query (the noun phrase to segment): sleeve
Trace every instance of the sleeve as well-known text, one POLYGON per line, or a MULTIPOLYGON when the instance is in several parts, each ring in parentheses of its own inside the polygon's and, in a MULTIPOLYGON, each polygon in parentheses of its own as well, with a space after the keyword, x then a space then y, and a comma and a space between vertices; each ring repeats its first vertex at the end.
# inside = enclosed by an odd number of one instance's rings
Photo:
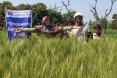
POLYGON ((23 30, 21 31, 26 32, 35 32, 36 30, 36 28, 23 28, 23 30))
POLYGON ((89 25, 87 24, 83 29, 83 33, 89 32, 89 25))

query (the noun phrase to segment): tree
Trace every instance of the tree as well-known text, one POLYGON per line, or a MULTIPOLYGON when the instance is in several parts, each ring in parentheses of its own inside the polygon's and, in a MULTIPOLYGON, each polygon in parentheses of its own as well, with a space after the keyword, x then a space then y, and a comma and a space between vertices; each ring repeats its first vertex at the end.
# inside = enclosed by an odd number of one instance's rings
POLYGON ((62 9, 63 9, 62 6, 57 6, 55 3, 55 5, 52 9, 50 5, 50 9, 54 10, 61 13, 62 9))
POLYGON ((62 0, 62 3, 65 7, 68 12, 69 13, 70 13, 70 9, 69 11, 68 6, 70 6, 70 0, 68 0, 68 4, 65 4, 62 0))
POLYGON ((113 17, 112 25, 112 29, 117 29, 117 14, 113 14, 112 19, 113 17))
POLYGON ((17 7, 18 10, 32 10, 32 6, 28 4, 19 4, 17 7))
POLYGON ((106 26, 107 28, 106 24, 107 26, 107 21, 106 22, 105 20, 107 20, 110 13, 111 13, 112 9, 114 4, 117 0, 109 0, 111 1, 111 5, 109 10, 109 12, 107 8, 105 11, 105 14, 103 18, 102 17, 103 20, 101 20, 97 11, 97 0, 95 0, 95 4, 94 7, 92 6, 91 5, 92 9, 90 11, 92 12, 95 19, 101 24, 102 24, 103 27, 105 31, 104 31, 106 34, 106 26), (105 21, 105 23, 101 22, 104 20, 105 21))
POLYGON ((69 13, 65 13, 62 15, 63 21, 64 24, 67 25, 67 22, 70 18, 73 22, 74 20, 74 18, 73 17, 75 13, 75 11, 70 11, 70 13, 68 12, 69 13))
POLYGON ((112 21, 108 21, 107 28, 112 29, 113 25, 112 27, 112 21))
POLYGON ((89 24, 90 28, 93 29, 94 27, 98 22, 97 20, 93 21, 90 21, 90 24, 89 22, 90 26, 89 24))
POLYGON ((65 4, 62 0, 63 7, 64 5, 68 13, 65 15, 67 15, 69 16, 65 19, 72 19, 73 20, 74 19, 73 15, 75 14, 75 11, 73 11, 70 9, 67 8, 70 6, 70 0, 68 0, 68 4, 65 4))
POLYGON ((117 14, 113 14, 112 19, 113 19, 117 20, 117 14))
POLYGON ((63 21, 61 13, 56 11, 52 9, 48 9, 47 12, 49 17, 50 16, 52 19, 51 20, 53 24, 61 24, 63 21))
POLYGON ((32 5, 33 13, 33 26, 36 25, 37 25, 41 24, 42 18, 45 16, 47 16, 47 12, 46 8, 47 8, 45 4, 41 3, 36 3, 38 4, 34 4, 32 5))
POLYGON ((14 9, 15 8, 12 4, 11 2, 7 1, 3 1, 3 3, 0 3, 0 27, 6 27, 5 24, 6 26, 5 21, 5 9, 14 9))

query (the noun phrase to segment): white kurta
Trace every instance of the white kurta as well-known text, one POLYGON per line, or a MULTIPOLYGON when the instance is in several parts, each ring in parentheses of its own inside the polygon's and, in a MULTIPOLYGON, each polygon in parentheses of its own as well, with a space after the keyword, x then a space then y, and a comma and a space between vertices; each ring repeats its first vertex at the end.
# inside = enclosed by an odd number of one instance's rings
POLYGON ((94 40, 98 40, 104 38, 104 35, 102 34, 99 36, 98 37, 96 33, 93 33, 93 38, 94 40))
MULTIPOLYGON (((77 29, 72 29, 71 32, 69 32, 70 37, 83 38, 85 33, 89 31, 89 25, 87 24, 85 25, 79 27, 81 28, 77 29)), ((73 26, 76 27, 78 26, 73 26)))

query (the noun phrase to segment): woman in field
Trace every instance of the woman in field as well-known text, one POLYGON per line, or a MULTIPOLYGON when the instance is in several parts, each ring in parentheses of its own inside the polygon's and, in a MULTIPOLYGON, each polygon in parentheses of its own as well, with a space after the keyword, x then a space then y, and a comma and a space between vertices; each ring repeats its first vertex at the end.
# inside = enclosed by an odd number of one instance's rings
POLYGON ((34 28, 18 28, 13 31, 16 32, 35 32, 39 35, 40 34, 46 34, 50 36, 54 36, 61 31, 63 27, 61 26, 56 27, 52 25, 51 26, 50 17, 49 16, 45 16, 44 18, 43 16, 42 22, 42 26, 34 26, 34 28))

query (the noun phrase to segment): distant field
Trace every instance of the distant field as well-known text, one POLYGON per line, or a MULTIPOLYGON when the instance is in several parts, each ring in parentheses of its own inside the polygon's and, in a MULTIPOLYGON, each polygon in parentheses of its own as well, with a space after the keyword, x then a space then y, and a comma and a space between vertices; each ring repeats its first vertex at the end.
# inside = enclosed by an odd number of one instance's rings
POLYGON ((6 31, 0 31, 0 78, 117 78, 117 34, 116 36, 117 31, 108 30, 107 34, 107 38, 103 40, 95 41, 91 41, 88 43, 83 43, 79 41, 76 39, 71 38, 67 39, 63 39, 63 40, 55 38, 51 38, 47 39, 46 37, 42 36, 38 36, 34 34, 31 41, 26 39, 14 41, 11 44, 9 41, 7 37, 6 31))

